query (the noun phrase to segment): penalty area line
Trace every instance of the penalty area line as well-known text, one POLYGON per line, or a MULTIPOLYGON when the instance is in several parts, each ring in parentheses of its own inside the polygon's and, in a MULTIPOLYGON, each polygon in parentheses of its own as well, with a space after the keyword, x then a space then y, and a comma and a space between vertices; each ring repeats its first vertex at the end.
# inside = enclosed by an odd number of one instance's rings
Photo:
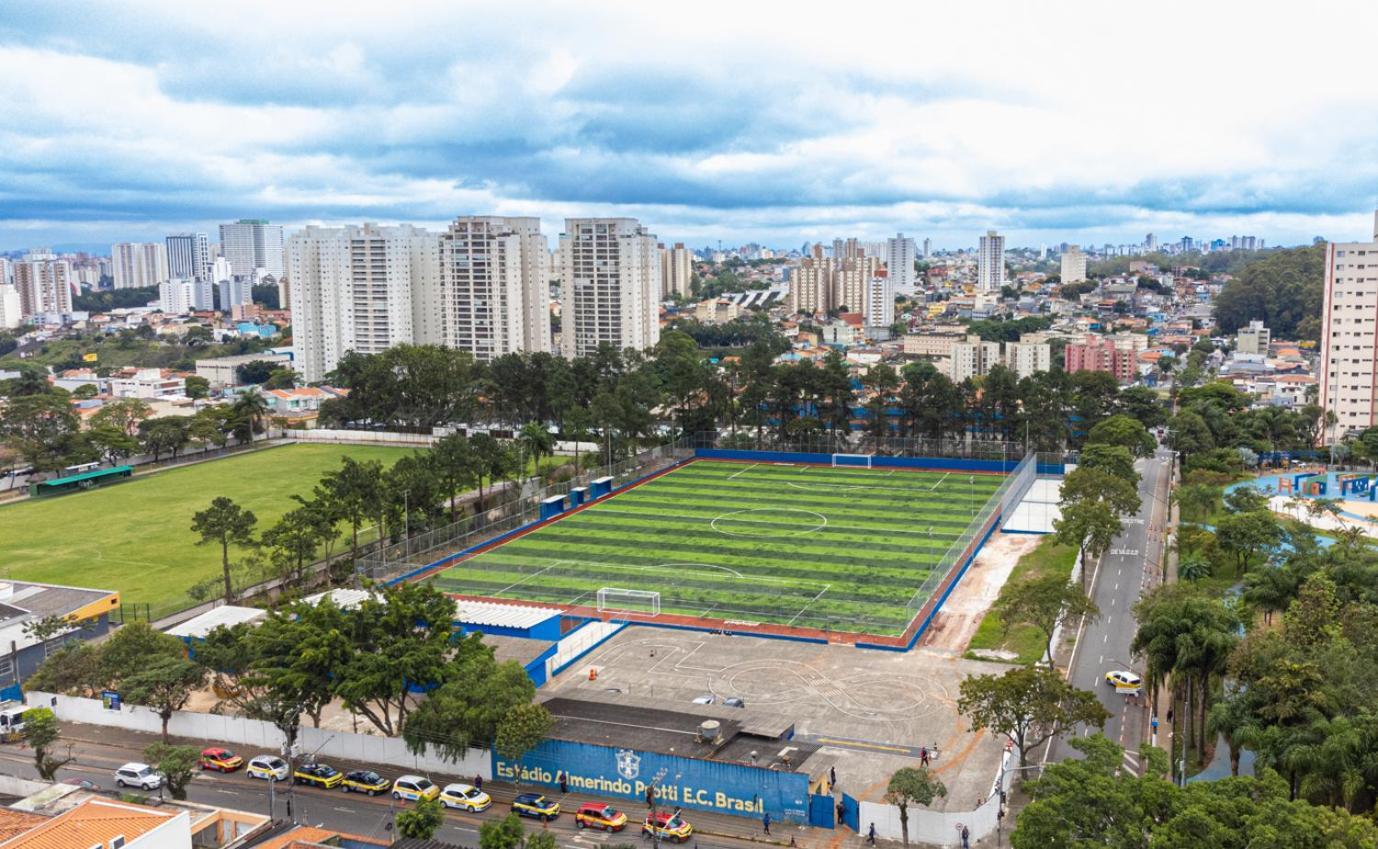
POLYGON ((733 479, 740 475, 745 473, 751 469, 756 467, 760 463, 754 463, 727 477, 727 481, 733 479))
POLYGON ((789 620, 788 625, 793 625, 796 620, 806 612, 808 608, 820 598, 830 588, 831 584, 827 584, 816 596, 807 603, 789 620))
POLYGON ((944 474, 942 478, 930 488, 930 491, 936 491, 941 484, 951 475, 951 471, 944 474))

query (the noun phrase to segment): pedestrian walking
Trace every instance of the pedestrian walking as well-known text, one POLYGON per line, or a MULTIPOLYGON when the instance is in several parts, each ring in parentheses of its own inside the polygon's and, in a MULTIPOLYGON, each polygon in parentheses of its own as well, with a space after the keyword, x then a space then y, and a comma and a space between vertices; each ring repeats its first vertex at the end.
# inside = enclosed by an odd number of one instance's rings
POLYGON ((836 807, 836 819, 839 824, 844 822, 845 808, 844 804, 839 801, 836 807))
POLYGON ((867 843, 873 846, 876 844, 876 828, 874 822, 872 822, 869 827, 867 839, 867 843))
POLYGON ((837 781, 836 772, 835 767, 830 767, 829 774, 829 787, 830 791, 836 787, 837 781))
POLYGON ((558 774, 558 779, 561 795, 568 793, 567 776, 562 770, 558 774))
POLYGON ((770 829, 771 819, 770 815, 767 811, 763 816, 762 822, 763 826, 763 833, 768 836, 771 834, 770 829))
POLYGON ((927 747, 921 747, 920 757, 921 765, 925 767, 929 766, 930 760, 930 756, 927 747))
POLYGON ((482 791, 483 780, 481 775, 476 774, 474 781, 474 787, 478 790, 482 791))
POLYGON ((970 833, 968 827, 963 824, 961 831, 962 849, 970 849, 970 841, 969 843, 970 833))

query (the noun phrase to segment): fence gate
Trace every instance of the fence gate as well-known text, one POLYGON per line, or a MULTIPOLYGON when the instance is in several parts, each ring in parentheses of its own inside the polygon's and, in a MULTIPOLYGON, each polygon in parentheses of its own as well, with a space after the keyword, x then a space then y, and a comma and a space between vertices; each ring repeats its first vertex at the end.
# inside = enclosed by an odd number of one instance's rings
POLYGON ((811 826, 831 829, 835 827, 835 819, 836 815, 835 802, 831 795, 815 794, 810 794, 809 803, 809 822, 811 826))
POLYGON ((859 812, 859 802, 844 792, 841 797, 843 808, 843 823, 859 835, 861 831, 859 812))

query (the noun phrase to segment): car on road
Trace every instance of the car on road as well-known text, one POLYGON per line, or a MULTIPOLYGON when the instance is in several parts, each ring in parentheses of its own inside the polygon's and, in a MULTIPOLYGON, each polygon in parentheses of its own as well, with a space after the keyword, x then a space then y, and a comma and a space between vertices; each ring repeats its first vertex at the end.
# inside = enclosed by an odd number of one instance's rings
POLYGON ((556 818, 560 812, 560 806, 558 802, 538 793, 525 793, 517 796, 512 803, 512 811, 519 815, 538 819, 545 821, 556 818))
POLYGON ((215 770, 225 773, 232 772, 243 766, 244 762, 240 756, 228 749, 220 747, 211 747, 203 750, 200 755, 199 764, 201 770, 215 770))
POLYGON ((307 763, 298 767, 293 774, 293 783, 320 787, 326 789, 331 789, 341 784, 343 780, 343 774, 329 765, 320 763, 307 763))
POLYGON ((687 841, 694 831, 690 824, 677 814, 671 811, 658 811, 653 814, 649 814, 643 824, 642 831, 643 835, 655 837, 664 840, 681 843, 687 841))
POLYGON ((461 783, 455 783, 445 786, 441 791, 438 798, 445 807, 465 810, 473 812, 482 812, 492 805, 491 797, 486 793, 470 785, 461 783))
POLYGON ((275 781, 286 780, 289 776, 289 765, 285 760, 277 756, 265 754, 261 754, 250 759, 246 771, 247 777, 275 781))
POLYGON ((147 764, 136 762, 132 762, 119 767, 115 772, 115 785, 120 788, 133 787, 145 790, 151 790, 158 789, 163 783, 163 775, 147 764))
POLYGON ((360 792, 370 796, 376 795, 387 791, 391 784, 389 780, 370 770, 354 770, 345 774, 341 787, 346 792, 360 792))
POLYGON ((1105 678, 1107 683, 1113 686, 1118 690, 1139 690, 1142 686, 1142 680, 1140 676, 1130 671, 1122 670, 1114 670, 1106 673, 1105 678))
POLYGON ((394 799, 416 801, 423 799, 434 799, 439 795, 440 791, 438 787, 426 777, 415 775, 403 775, 396 779, 393 785, 392 795, 394 799))
POLYGON ((577 810, 575 816, 576 826, 580 828, 594 828, 606 831, 620 831, 626 826, 627 820, 626 814, 604 803, 598 802, 585 802, 577 810))

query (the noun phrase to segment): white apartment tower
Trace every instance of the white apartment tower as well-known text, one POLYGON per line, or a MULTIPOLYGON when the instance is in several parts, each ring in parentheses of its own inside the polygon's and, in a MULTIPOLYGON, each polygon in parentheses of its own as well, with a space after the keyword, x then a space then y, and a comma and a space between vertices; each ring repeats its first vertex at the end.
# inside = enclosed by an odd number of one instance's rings
POLYGON ((1060 262, 1061 280, 1062 284, 1081 282, 1087 280, 1087 255, 1082 253, 1078 245, 1069 245, 1066 251, 1062 253, 1060 262))
POLYGON ((877 258, 860 255, 832 265, 833 278, 830 308, 846 307, 846 312, 863 313, 866 309, 868 287, 879 270, 877 258))
POLYGON ((209 280, 190 280, 174 279, 159 284, 159 304, 161 311, 167 314, 185 314, 195 311, 214 310, 213 285, 209 280))
POLYGON ((791 270, 787 308, 791 314, 813 314, 827 312, 832 306, 830 299, 831 289, 832 261, 821 256, 821 251, 817 251, 814 256, 802 259, 797 267, 791 270))
POLYGON ((637 220, 628 218, 581 218, 566 220, 566 230, 560 240, 562 323, 561 341, 563 354, 569 359, 590 355, 604 343, 620 348, 648 349, 659 341, 659 296, 662 289, 657 241, 637 220))
POLYGON ((1322 327, 1319 404, 1324 411, 1335 414, 1336 424, 1323 430, 1322 439, 1328 443, 1339 441, 1349 432, 1373 427, 1378 420, 1378 399, 1374 363, 1378 355, 1378 262, 1378 212, 1375 212, 1374 237, 1372 242, 1332 243, 1327 244, 1322 327))
POLYGON ((980 238, 978 260, 978 289, 984 291, 999 290, 1005 281, 1004 238, 995 231, 991 230, 980 238))
POLYGON ((949 377, 955 384, 971 378, 985 375, 991 367, 1000 363, 1000 343, 982 341, 979 336, 969 335, 965 341, 953 343, 950 362, 949 377))
POLYGON ((211 273, 211 259, 208 237, 203 233, 186 233, 167 236, 165 240, 168 260, 168 273, 170 278, 186 280, 209 280, 211 273))
POLYGON ((326 228, 311 226, 293 235, 287 246, 287 270, 293 307, 294 365, 307 381, 322 381, 348 350, 371 355, 398 344, 415 341, 416 305, 425 303, 439 273, 439 238, 434 234, 405 224, 389 228, 367 223, 361 226, 326 228))
POLYGON ((676 295, 686 298, 691 296, 692 256, 683 243, 677 243, 669 248, 660 245, 662 288, 661 298, 666 299, 676 295))
POLYGON ((917 287, 917 274, 915 270, 916 248, 914 240, 899 232, 896 237, 887 240, 886 264, 889 278, 894 291, 906 294, 912 293, 917 287))
POLYGON ((20 311, 25 318, 45 313, 70 313, 72 309, 72 271, 68 260, 58 258, 44 247, 26 255, 14 265, 14 280, 20 301, 20 311))
POLYGON ((112 245, 112 268, 113 286, 117 289, 155 286, 169 279, 167 247, 162 243, 120 243, 112 245))
POLYGON ((467 351, 483 362, 517 351, 549 351, 551 330, 547 241, 541 231, 538 217, 463 216, 456 219, 439 239, 440 266, 437 287, 419 292, 417 340, 467 351))
POLYGON ((869 328, 888 328, 895 322, 895 286, 887 274, 882 273, 872 277, 868 284, 864 309, 864 325, 869 328))
POLYGON ((19 292, 15 286, 5 283, 0 283, 0 330, 10 330, 19 327, 23 319, 23 312, 19 292))
POLYGON ((1020 378, 1031 377, 1038 372, 1046 372, 1051 370, 1051 347, 1050 343, 1028 342, 1022 341, 1005 343, 1005 365, 1020 378))
POLYGON ((219 225, 221 255, 230 263, 232 274, 238 276, 252 276, 259 267, 275 277, 282 276, 284 269, 284 244, 282 227, 261 219, 241 219, 236 223, 219 225))

